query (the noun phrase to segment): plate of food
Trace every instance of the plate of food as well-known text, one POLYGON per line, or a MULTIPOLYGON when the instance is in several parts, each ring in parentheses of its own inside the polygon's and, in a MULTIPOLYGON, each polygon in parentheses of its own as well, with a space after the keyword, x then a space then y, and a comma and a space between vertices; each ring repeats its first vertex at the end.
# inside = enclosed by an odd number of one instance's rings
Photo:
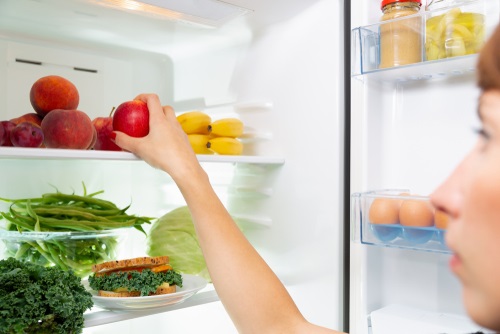
POLYGON ((105 262, 93 267, 94 274, 81 282, 91 294, 95 306, 110 310, 143 310, 162 307, 180 303, 191 297, 208 284, 204 278, 195 275, 181 274, 174 271, 168 262, 168 256, 161 256, 157 257, 145 257, 105 262))

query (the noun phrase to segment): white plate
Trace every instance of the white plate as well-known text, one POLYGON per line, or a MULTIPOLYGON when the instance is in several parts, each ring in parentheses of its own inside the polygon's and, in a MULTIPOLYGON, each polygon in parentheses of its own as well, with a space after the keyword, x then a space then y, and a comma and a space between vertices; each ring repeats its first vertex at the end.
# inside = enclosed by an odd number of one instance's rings
POLYGON ((183 280, 183 287, 181 288, 177 287, 177 291, 175 293, 159 295, 138 297, 102 297, 97 295, 97 291, 93 290, 89 287, 88 280, 83 280, 82 283, 91 294, 95 306, 110 310, 142 310, 167 306, 180 303, 192 296, 207 285, 206 280, 198 276, 185 274, 182 274, 183 280))

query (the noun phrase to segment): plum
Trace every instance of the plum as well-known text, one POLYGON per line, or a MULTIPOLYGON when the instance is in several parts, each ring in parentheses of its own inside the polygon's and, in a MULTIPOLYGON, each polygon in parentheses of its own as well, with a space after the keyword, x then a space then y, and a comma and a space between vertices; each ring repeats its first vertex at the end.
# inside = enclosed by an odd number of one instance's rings
POLYGON ((15 126, 10 132, 10 139, 14 147, 32 147, 36 148, 41 146, 44 140, 44 136, 41 127, 31 122, 22 122, 15 126))
POLYGON ((11 130, 17 125, 13 122, 11 121, 1 121, 0 123, 4 129, 3 141, 2 146, 13 146, 13 145, 10 139, 10 134, 11 130))

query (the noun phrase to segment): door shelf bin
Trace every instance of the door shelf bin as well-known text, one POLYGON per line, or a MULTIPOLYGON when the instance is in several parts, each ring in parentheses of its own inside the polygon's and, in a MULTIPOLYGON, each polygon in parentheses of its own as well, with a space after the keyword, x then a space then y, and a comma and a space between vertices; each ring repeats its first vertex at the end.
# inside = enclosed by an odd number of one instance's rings
POLYGON ((390 189, 351 194, 351 233, 353 240, 363 244, 444 253, 450 252, 446 245, 444 240, 447 217, 433 208, 430 203, 428 197, 409 195, 410 191, 406 189, 390 189))
MULTIPOLYGON (((498 23, 498 18, 500 10, 498 1, 484 0, 472 0, 458 6, 452 6, 429 11, 421 10, 419 14, 412 15, 385 21, 375 24, 354 28, 351 32, 351 73, 353 77, 370 73, 385 72, 390 72, 400 68, 420 66, 440 60, 450 60, 477 54, 486 40, 498 23), (381 36, 393 36, 396 32, 401 34, 402 43, 411 38, 416 39, 416 43, 412 43, 411 55, 399 53, 401 62, 393 66, 381 61, 389 52, 389 59, 393 52, 398 55, 397 44, 391 40, 381 43, 381 36)), ((468 72, 470 64, 463 68, 456 68, 457 71, 468 72)), ((424 70, 423 79, 430 78, 428 71, 424 70)))

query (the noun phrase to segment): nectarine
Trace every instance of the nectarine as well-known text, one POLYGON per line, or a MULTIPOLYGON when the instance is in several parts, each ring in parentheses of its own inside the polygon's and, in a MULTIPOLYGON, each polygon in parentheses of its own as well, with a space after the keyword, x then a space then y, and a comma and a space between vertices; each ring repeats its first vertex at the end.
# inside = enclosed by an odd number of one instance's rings
POLYGON ((23 122, 31 122, 40 126, 41 124, 42 118, 39 114, 35 113, 28 113, 19 117, 11 119, 10 121, 15 123, 17 125, 23 122))
POLYGON ((44 143, 47 148, 80 149, 88 149, 92 142, 94 134, 94 128, 91 120, 87 114, 79 110, 69 110, 55 109, 46 115, 42 121, 41 127, 45 137, 44 143))
POLYGON ((30 101, 36 113, 43 117, 53 110, 58 109, 73 110, 77 108, 79 103, 79 94, 75 85, 68 80, 60 76, 50 75, 38 79, 32 86, 30 92, 30 101))

